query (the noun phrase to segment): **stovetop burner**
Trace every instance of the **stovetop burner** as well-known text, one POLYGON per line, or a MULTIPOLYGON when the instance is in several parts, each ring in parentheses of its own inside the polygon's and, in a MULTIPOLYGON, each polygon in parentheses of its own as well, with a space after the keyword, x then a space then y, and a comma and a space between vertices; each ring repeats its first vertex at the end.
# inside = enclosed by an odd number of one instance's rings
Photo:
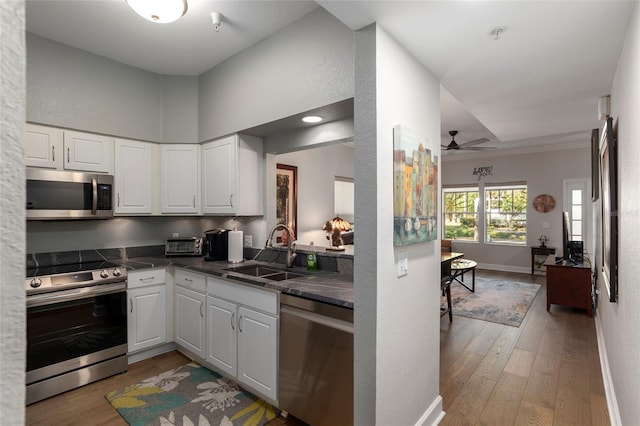
POLYGON ((25 288, 28 295, 62 290, 79 287, 93 286, 126 280, 127 275, 127 271, 126 267, 116 263, 108 261, 82 263, 33 268, 29 268, 26 273, 25 288))

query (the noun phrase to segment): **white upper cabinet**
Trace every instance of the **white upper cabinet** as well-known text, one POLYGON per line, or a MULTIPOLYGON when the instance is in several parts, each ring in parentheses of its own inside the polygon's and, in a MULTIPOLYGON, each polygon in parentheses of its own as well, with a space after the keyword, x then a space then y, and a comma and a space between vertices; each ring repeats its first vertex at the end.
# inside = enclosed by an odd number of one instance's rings
POLYGON ((243 216, 263 215, 264 165, 262 139, 247 135, 232 135, 202 145, 203 183, 203 214, 229 214, 243 216))
POLYGON ((116 139, 115 144, 115 173, 114 177, 115 187, 115 214, 152 214, 152 154, 155 144, 146 142, 116 139))
POLYGON ((24 145, 25 153, 25 166, 56 169, 61 169, 63 165, 62 161, 63 157, 63 132, 61 129, 26 123, 25 130, 25 141, 24 145))
POLYGON ((193 144, 162 144, 161 149, 161 212, 172 214, 198 214, 200 210, 200 182, 199 178, 200 146, 193 144))
POLYGON ((114 138, 106 136, 80 132, 64 130, 64 168, 68 170, 90 171, 94 172, 113 173, 114 138))

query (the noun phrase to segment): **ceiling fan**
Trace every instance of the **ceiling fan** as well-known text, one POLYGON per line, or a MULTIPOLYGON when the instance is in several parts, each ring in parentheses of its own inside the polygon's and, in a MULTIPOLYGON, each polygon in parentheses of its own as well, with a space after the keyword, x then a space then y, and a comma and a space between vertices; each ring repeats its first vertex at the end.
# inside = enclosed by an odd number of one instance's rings
POLYGON ((471 151, 483 151, 497 149, 494 147, 475 147, 472 145, 476 145, 490 141, 486 138, 481 138, 459 144, 455 141, 455 137, 459 132, 456 130, 452 130, 448 133, 452 138, 451 142, 447 145, 442 145, 443 150, 446 151, 464 150, 471 151))

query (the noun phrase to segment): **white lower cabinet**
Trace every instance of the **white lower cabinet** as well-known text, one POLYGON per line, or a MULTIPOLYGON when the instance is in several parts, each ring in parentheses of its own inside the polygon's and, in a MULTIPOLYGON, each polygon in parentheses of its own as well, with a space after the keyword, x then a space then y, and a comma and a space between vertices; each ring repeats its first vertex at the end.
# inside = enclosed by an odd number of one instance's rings
POLYGON ((206 311, 205 276, 176 268, 175 277, 175 339, 176 343, 195 355, 203 359, 205 358, 206 320, 206 311))
POLYGON ((238 372, 237 376, 240 382, 260 391, 273 400, 277 399, 277 335, 278 319, 272 316, 263 314, 240 305, 238 312, 239 319, 238 328, 238 372))
POLYGON ((163 344, 167 342, 167 311, 165 269, 131 271, 127 276, 128 284, 127 294, 128 298, 128 352, 131 353, 163 344))
POLYGON ((207 362, 228 375, 237 378, 239 383, 273 401, 277 401, 278 307, 278 297, 276 293, 226 281, 215 277, 207 276, 207 362))

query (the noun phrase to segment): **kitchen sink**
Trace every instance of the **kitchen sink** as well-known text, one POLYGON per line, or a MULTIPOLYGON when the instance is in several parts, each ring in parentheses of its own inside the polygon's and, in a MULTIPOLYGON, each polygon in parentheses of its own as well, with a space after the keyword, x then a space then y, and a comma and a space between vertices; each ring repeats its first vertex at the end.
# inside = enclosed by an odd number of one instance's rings
POLYGON ((245 266, 225 269, 228 271, 234 272, 246 275, 263 278, 275 281, 281 281, 300 277, 303 275, 297 273, 275 269, 267 267, 260 265, 249 265, 245 266))

